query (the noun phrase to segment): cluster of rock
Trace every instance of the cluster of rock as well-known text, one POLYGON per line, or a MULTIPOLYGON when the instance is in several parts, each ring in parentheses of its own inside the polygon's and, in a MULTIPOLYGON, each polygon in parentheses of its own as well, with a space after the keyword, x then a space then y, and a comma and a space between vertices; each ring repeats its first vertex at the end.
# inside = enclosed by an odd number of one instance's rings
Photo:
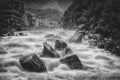
POLYGON ((67 43, 61 40, 57 40, 56 39, 54 48, 59 51, 63 51, 65 55, 70 54, 74 53, 73 52, 69 46, 68 47, 67 43))
POLYGON ((120 35, 119 37, 120 31, 120 13, 120 0, 74 0, 73 4, 66 10, 64 16, 63 15, 64 28, 78 28, 77 32, 76 33, 73 38, 73 41, 76 38, 76 42, 80 42, 82 37, 83 38, 84 38, 83 34, 87 35, 88 38, 91 45, 98 46, 100 48, 106 49, 107 50, 120 56, 120 35), (82 31, 83 33, 78 33, 82 31), (82 25, 83 25, 84 23, 84 26, 79 26, 82 25), (76 35, 77 37, 75 37, 76 35))
POLYGON ((43 54, 41 55, 44 57, 52 57, 55 58, 53 57, 58 58, 60 57, 57 51, 50 46, 46 41, 44 44, 43 54))
POLYGON ((71 69, 82 69, 82 64, 78 56, 72 53, 72 50, 69 48, 68 47, 67 43, 61 40, 56 40, 55 43, 55 49, 46 42, 43 43, 44 46, 43 51, 41 56, 39 57, 37 54, 33 54, 28 56, 21 57, 19 61, 24 70, 32 72, 47 72, 47 67, 44 62, 44 61, 39 58, 41 57, 52 58, 60 58, 60 63, 65 64, 71 69), (61 51, 59 50, 65 51, 66 54, 62 57, 60 55, 57 51, 57 50, 61 51))

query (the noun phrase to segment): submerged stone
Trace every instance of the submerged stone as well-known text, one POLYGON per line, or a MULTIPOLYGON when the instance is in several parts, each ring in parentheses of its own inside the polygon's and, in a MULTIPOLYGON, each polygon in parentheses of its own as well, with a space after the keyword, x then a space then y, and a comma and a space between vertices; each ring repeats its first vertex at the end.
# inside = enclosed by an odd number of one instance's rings
POLYGON ((77 70, 82 69, 82 64, 78 56, 76 55, 68 55, 66 56, 60 60, 60 62, 69 66, 71 70, 72 69, 79 69, 77 70))
POLYGON ((53 47, 51 46, 46 42, 43 43, 44 47, 42 56, 45 57, 52 57, 56 58, 60 57, 60 56, 55 49, 51 48, 53 47))
POLYGON ((85 34, 85 32, 83 31, 78 31, 70 38, 69 42, 81 43, 82 41, 82 39, 85 34))
POLYGON ((73 52, 71 48, 69 47, 65 48, 64 51, 65 55, 70 54, 74 53, 73 52))
POLYGON ((68 47, 66 48, 61 52, 60 50, 60 56, 61 58, 67 55, 72 54, 73 54, 73 50, 72 52, 71 48, 68 47))
POLYGON ((67 47, 67 43, 61 40, 56 40, 55 42, 55 46, 54 46, 56 50, 63 50, 67 47))
POLYGON ((32 55, 21 57, 19 61, 20 61, 20 63, 22 66, 24 70, 32 72, 46 72, 47 70, 47 69, 43 61, 35 54, 32 55))

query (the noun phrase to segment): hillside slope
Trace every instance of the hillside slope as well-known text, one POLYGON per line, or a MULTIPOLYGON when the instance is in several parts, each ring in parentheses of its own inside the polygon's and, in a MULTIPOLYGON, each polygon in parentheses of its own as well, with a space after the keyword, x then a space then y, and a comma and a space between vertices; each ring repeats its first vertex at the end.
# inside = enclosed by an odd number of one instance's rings
POLYGON ((84 33, 93 39, 94 35, 98 35, 99 33, 99 39, 94 39, 95 46, 98 46, 99 48, 103 48, 109 51, 118 55, 120 55, 119 53, 120 51, 120 35, 119 37, 120 31, 120 4, 119 6, 120 2, 119 0, 75 0, 74 2, 66 11, 63 17, 64 26, 62 27, 67 28, 78 28, 79 26, 79 30, 77 31, 83 31, 84 29, 84 33), (80 25, 84 25, 85 26, 80 26, 80 25), (91 36, 89 35, 92 34, 91 36))

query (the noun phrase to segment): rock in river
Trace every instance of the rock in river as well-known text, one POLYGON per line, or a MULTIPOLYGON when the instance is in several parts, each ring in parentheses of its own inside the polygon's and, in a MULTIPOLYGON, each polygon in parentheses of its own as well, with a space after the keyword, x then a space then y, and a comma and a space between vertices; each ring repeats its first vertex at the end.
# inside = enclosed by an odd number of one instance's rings
POLYGON ((70 47, 65 48, 61 53, 60 52, 61 58, 67 55, 72 54, 73 54, 73 52, 70 47))
POLYGON ((82 64, 78 56, 74 54, 75 55, 71 54, 73 55, 68 55, 64 57, 60 60, 60 62, 67 65, 72 69, 82 69, 82 64))
POLYGON ((32 55, 21 57, 19 61, 20 61, 20 63, 22 66, 24 70, 32 72, 46 72, 47 70, 47 69, 43 61, 35 54, 32 55))
POLYGON ((65 48, 64 51, 65 55, 70 54, 74 53, 73 52, 71 48, 69 47, 65 48))
POLYGON ((67 43, 61 40, 56 40, 55 42, 55 46, 54 46, 56 50, 63 50, 67 47, 67 43))
POLYGON ((83 36, 85 36, 85 32, 83 31, 77 31, 69 40, 69 42, 81 43, 82 41, 83 36))
POLYGON ((46 42, 43 43, 44 47, 42 57, 50 57, 59 58, 60 56, 55 49, 54 49, 46 42))

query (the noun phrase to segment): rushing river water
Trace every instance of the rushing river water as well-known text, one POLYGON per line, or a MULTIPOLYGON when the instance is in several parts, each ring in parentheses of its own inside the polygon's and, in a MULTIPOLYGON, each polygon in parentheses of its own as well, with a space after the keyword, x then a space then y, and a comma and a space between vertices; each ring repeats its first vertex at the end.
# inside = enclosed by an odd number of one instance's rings
MULTIPOLYGON (((48 72, 44 73, 35 73, 23 71, 16 65, 13 64, 5 66, 5 70, 6 68, 7 72, 1 72, 0 75, 0 80, 94 80, 98 79, 111 80, 115 79, 116 80, 118 79, 119 80, 120 72, 120 58, 119 58, 116 56, 112 55, 108 52, 102 49, 99 49, 95 47, 90 47, 86 40, 81 43, 68 42, 69 40, 75 32, 74 30, 52 29, 54 30, 48 30, 30 31, 28 34, 28 36, 19 36, 5 37, 1 39, 0 45, 6 49, 8 53, 6 54, 0 54, 0 62, 1 64, 5 64, 11 62, 16 62, 16 64, 20 64, 19 63, 18 61, 21 56, 30 54, 35 53, 39 55, 42 53, 43 47, 43 42, 47 42, 53 47, 54 47, 55 41, 56 39, 60 39, 66 42, 72 50, 74 54, 78 55, 83 65, 84 69, 80 70, 70 70, 67 65, 61 64, 60 65, 59 59, 47 58, 41 58, 47 66, 48 72)), ((59 52, 59 54, 62 54, 62 52, 59 52)))

